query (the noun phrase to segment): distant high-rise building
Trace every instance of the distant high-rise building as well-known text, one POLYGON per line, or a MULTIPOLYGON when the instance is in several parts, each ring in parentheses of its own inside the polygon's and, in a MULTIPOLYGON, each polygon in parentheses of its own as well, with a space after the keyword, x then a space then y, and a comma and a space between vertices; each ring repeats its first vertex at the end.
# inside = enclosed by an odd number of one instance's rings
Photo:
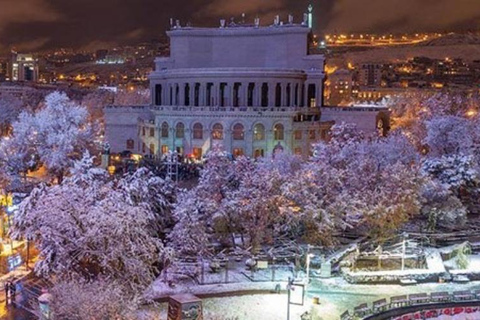
POLYGON ((352 73, 348 70, 344 69, 340 69, 327 76, 326 89, 326 105, 333 106, 339 106, 346 105, 352 98, 352 86, 353 80, 352 73))
POLYGON ((8 61, 3 59, 0 59, 0 82, 6 81, 9 77, 8 65, 8 61))
POLYGON ((38 63, 32 54, 20 54, 14 53, 12 58, 11 69, 11 81, 27 81, 36 82, 38 81, 39 73, 38 63))
POLYGON ((363 64, 361 67, 359 74, 359 84, 362 86, 379 86, 381 85, 382 77, 382 66, 379 64, 363 64))

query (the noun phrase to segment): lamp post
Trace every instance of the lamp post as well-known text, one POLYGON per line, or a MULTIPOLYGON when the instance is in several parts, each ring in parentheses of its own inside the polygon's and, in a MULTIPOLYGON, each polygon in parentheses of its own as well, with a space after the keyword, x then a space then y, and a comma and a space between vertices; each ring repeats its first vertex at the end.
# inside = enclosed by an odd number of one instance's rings
POLYGON ((290 276, 288 279, 287 288, 287 300, 288 298, 287 305, 287 320, 290 320, 290 306, 291 290, 295 290, 294 289, 292 285, 293 285, 293 280, 290 276))

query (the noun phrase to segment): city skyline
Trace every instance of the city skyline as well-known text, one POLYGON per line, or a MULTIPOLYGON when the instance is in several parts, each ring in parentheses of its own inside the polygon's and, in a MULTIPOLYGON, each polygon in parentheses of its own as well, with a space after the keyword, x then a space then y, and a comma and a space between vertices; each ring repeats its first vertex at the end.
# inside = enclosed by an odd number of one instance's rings
POLYGON ((279 14, 285 22, 288 14, 293 14, 296 21, 300 21, 309 3, 314 5, 314 29, 315 33, 340 32, 373 32, 377 33, 390 32, 396 33, 409 32, 460 31, 472 31, 480 29, 480 7, 472 0, 443 0, 439 1, 393 0, 382 1, 376 0, 350 0, 296 1, 288 0, 244 1, 196 0, 162 1, 142 0, 133 2, 106 0, 94 1, 90 0, 67 2, 56 0, 26 0, 21 2, 9 0, 2 0, 2 9, 0 13, 0 52, 7 52, 14 47, 20 51, 37 51, 65 47, 88 49, 95 49, 159 39, 169 24, 169 18, 179 19, 183 25, 189 23, 195 26, 215 26, 221 17, 229 21, 232 16, 240 22, 242 13, 246 13, 246 20, 252 22, 255 17, 260 17, 263 25, 271 24, 275 15, 279 14))

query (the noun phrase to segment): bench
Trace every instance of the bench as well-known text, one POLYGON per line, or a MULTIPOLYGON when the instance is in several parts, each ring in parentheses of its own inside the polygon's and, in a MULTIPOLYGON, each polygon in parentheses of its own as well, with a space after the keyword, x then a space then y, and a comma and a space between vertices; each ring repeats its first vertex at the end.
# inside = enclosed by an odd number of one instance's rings
POLYGON ((474 294, 476 298, 480 300, 480 289, 475 289, 477 290, 473 290, 473 294, 474 294))
POLYGON ((423 303, 428 302, 429 301, 429 297, 427 293, 421 293, 417 294, 410 294, 409 297, 409 301, 414 304, 423 303))
POLYGON ((345 311, 345 312, 341 314, 340 319, 343 320, 350 320, 352 319, 351 315, 350 315, 348 310, 345 311))
POLYGON ((408 305, 409 301, 407 297, 407 295, 402 295, 400 296, 394 296, 390 298, 390 303, 392 307, 399 307, 403 306, 408 305))
POLYGON ((385 299, 379 299, 381 300, 374 301, 373 304, 373 312, 384 311, 386 309, 387 305, 387 300, 385 299))
POLYGON ((369 310, 367 303, 362 303, 364 304, 358 305, 358 306, 354 308, 354 315, 357 316, 363 316, 370 312, 370 308, 369 310))
POLYGON ((470 300, 473 298, 473 294, 469 291, 465 291, 467 290, 463 291, 454 291, 453 294, 454 299, 458 301, 459 300, 470 300))
POLYGON ((450 299, 450 294, 447 292, 432 292, 430 295, 431 301, 434 302, 442 302, 449 301, 450 299))

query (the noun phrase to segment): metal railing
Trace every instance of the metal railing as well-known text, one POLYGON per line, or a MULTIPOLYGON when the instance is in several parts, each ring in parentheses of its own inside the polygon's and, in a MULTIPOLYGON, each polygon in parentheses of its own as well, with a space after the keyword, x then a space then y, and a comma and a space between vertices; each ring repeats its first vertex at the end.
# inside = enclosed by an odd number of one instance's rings
POLYGON ((374 301, 370 307, 368 303, 364 303, 354 307, 352 315, 349 310, 347 310, 341 314, 340 319, 345 320, 362 319, 391 310, 404 308, 419 305, 426 305, 431 304, 463 302, 472 301, 480 301, 480 288, 472 291, 468 290, 459 291, 455 291, 451 293, 447 292, 417 293, 416 294, 393 296, 389 298, 389 302, 386 298, 374 301))

